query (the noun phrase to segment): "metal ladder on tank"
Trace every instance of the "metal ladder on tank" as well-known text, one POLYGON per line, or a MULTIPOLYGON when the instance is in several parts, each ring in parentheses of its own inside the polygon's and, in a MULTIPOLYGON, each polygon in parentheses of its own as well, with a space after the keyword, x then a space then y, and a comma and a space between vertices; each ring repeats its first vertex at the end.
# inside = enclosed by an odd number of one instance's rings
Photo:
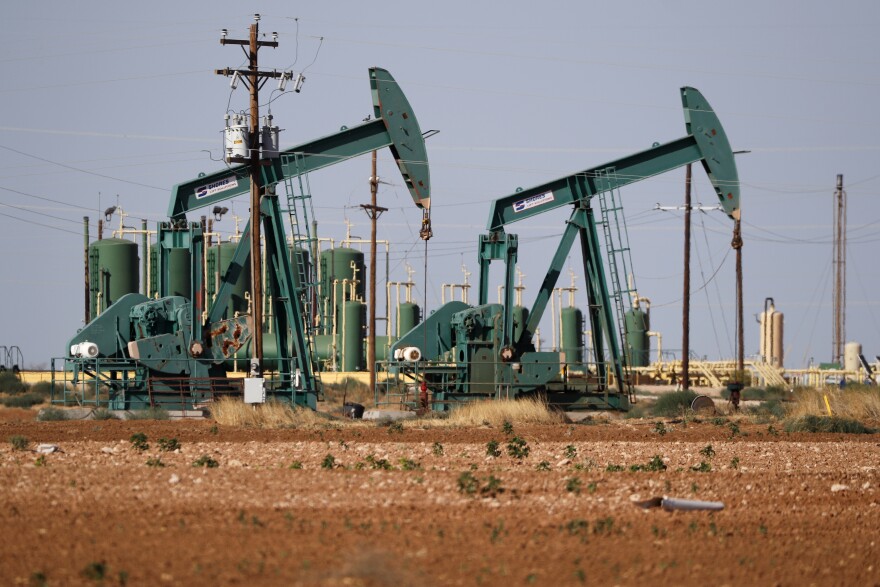
MULTIPOLYGON (((297 171, 293 176, 289 175, 284 180, 287 199, 287 206, 291 237, 294 249, 292 256, 292 266, 295 282, 294 286, 295 294, 299 297, 303 311, 304 330, 311 368, 317 387, 316 393, 319 400, 324 399, 315 339, 317 332, 315 321, 315 306, 317 298, 317 270, 309 271, 305 253, 301 254, 297 248, 303 248, 309 254, 316 249, 318 235, 312 235, 310 227, 311 219, 315 218, 309 183, 308 174, 300 171, 305 168, 302 162, 304 154, 299 152, 281 154, 283 167, 291 166, 297 171)), ((318 267, 313 259, 313 268, 318 267)), ((297 358, 298 363, 303 358, 297 358)))
POLYGON ((615 167, 608 167, 596 172, 595 182, 601 215, 601 223, 607 255, 607 269, 610 292, 615 308, 615 319, 620 343, 622 367, 625 379, 624 384, 629 396, 630 402, 635 403, 635 396, 627 349, 627 332, 625 315, 634 293, 634 285, 624 287, 621 283, 627 283, 626 277, 629 273, 628 269, 632 264, 629 241, 624 217, 620 190, 615 188, 618 184, 615 167))

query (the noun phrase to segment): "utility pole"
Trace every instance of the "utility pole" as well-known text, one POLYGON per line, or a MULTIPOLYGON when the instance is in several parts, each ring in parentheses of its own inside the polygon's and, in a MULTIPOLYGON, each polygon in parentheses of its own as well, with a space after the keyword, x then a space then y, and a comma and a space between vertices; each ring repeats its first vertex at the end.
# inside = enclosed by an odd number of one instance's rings
POLYGON ((376 382, 376 361, 375 352, 376 336, 375 332, 376 326, 376 268, 377 246, 377 221, 379 216, 388 209, 377 206, 377 196, 379 181, 377 173, 377 152, 373 150, 371 160, 371 174, 370 179, 371 205, 362 204, 361 206, 366 212, 371 221, 370 255, 369 274, 369 289, 368 316, 369 326, 367 346, 367 359, 370 378, 370 389, 374 391, 376 382))
POLYGON ((689 321, 690 299, 690 246, 691 224, 691 194, 692 166, 689 162, 686 167, 684 218, 685 229, 684 240, 684 267, 683 290, 682 327, 682 390, 689 391, 689 321))
POLYGON ((736 368, 742 379, 737 383, 744 383, 744 345, 743 336, 744 332, 743 321, 743 284, 742 261, 742 251, 743 243, 741 235, 741 225, 739 217, 735 221, 732 241, 731 245, 734 249, 736 254, 736 295, 737 317, 737 366, 736 368))
POLYGON ((833 294, 834 324, 832 361, 842 364, 845 341, 846 285, 846 260, 847 230, 846 193, 843 189, 843 175, 838 173, 835 197, 834 220, 834 256, 835 281, 833 294))
POLYGON ((250 94, 249 157, 228 157, 227 162, 247 163, 249 167, 250 189, 250 211, 251 249, 250 253, 252 306, 253 312, 254 344, 250 375, 258 377, 262 374, 263 354, 263 308, 260 201, 263 189, 261 183, 261 145, 259 123, 259 90, 267 78, 278 78, 284 76, 284 72, 272 71, 259 71, 258 62, 258 50, 262 47, 278 48, 277 33, 273 33, 273 41, 259 41, 259 14, 255 14, 248 40, 226 39, 227 30, 223 28, 220 41, 221 45, 240 45, 248 59, 248 67, 244 69, 227 69, 214 70, 217 75, 233 76, 233 90, 238 78, 248 87, 250 94))

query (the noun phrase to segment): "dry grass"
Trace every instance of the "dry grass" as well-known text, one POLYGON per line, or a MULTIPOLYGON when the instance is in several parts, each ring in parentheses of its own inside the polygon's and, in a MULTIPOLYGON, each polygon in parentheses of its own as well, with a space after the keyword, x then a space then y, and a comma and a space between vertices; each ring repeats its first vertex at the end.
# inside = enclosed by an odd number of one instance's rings
POLYGON ((329 422, 327 418, 311 410, 276 401, 270 401, 264 404, 249 405, 233 398, 222 398, 211 405, 211 413, 215 421, 220 425, 234 427, 265 428, 271 429, 278 428, 302 428, 309 429, 326 427, 329 422))
POLYGON ((824 416, 828 415, 823 395, 827 395, 833 415, 844 418, 875 422, 880 421, 880 389, 874 386, 850 386, 843 389, 830 389, 823 391, 812 389, 802 389, 794 392, 794 402, 789 404, 788 415, 795 418, 806 416, 824 416))
POLYGON ((519 400, 492 400, 469 403, 452 411, 448 418, 439 422, 444 422, 452 426, 480 426, 485 425, 502 426, 506 421, 513 425, 520 424, 556 424, 564 422, 565 418, 562 413, 550 410, 546 403, 536 399, 530 398, 519 400))

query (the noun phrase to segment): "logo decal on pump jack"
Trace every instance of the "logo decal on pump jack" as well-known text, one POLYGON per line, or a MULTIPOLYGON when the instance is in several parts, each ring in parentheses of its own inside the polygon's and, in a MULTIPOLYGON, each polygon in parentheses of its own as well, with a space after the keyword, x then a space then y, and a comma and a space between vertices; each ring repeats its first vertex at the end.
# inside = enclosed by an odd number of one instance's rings
POLYGON ((549 191, 527 197, 514 203, 512 207, 514 212, 517 213, 554 201, 554 195, 552 191, 549 191))
POLYGON ((195 195, 196 199, 199 199, 225 191, 236 188, 238 185, 238 180, 234 177, 221 179, 215 182, 200 186, 195 189, 195 195))

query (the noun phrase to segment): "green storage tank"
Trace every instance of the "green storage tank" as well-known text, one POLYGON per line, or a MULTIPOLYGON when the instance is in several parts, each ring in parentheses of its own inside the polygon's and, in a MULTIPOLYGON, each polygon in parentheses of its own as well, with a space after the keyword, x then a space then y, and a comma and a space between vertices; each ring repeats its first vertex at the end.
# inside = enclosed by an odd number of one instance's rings
POLYGON ((192 301, 192 257, 191 253, 188 249, 176 248, 168 250, 167 261, 167 266, 163 272, 165 281, 164 286, 164 296, 181 296, 192 301))
MULTIPOLYGON (((224 367, 230 371, 248 371, 253 352, 253 337, 251 337, 248 342, 239 349, 235 354, 234 358, 227 359, 224 363, 224 367)), ((266 371, 276 371, 278 367, 279 352, 278 351, 278 340, 273 336, 264 333, 263 342, 263 359, 262 368, 266 371)))
POLYGON ((650 322, 648 313, 638 308, 633 308, 625 313, 626 329, 626 349, 628 361, 630 366, 639 367, 644 367, 650 365, 650 339, 648 335, 650 328, 650 322))
MULTIPOLYGON (((236 242, 225 242, 208 249, 208 267, 206 279, 208 298, 211 303, 219 291, 220 281, 225 274, 231 262, 238 245, 236 242)), ((248 301, 245 296, 250 289, 250 264, 245 262, 238 279, 233 286, 229 302, 223 317, 227 319, 233 318, 236 312, 242 314, 248 311, 248 301)))
POLYGON ((351 281, 355 275, 358 282, 355 288, 355 298, 364 299, 364 286, 366 278, 364 256, 363 252, 350 248, 341 247, 327 250, 321 252, 320 259, 322 270, 322 290, 325 296, 331 296, 340 309, 342 302, 351 299, 348 290, 344 290, 341 281, 346 280, 351 281), (335 294, 333 283, 338 280, 335 294), (351 268, 354 262, 355 269, 351 268))
MULTIPOLYGON (((409 302, 403 302, 398 305, 397 318, 397 337, 400 338, 418 325, 421 321, 421 312, 420 308, 417 304, 409 302)), ((378 360, 378 351, 377 358, 378 360)))
POLYGON ((93 318, 103 311, 122 296, 131 293, 137 293, 139 289, 139 268, 138 245, 132 241, 116 238, 96 240, 89 245, 90 300, 90 314, 93 318))
POLYGON ((569 364, 576 363, 582 363, 584 354, 583 335, 583 314, 580 309, 573 307, 566 307, 561 310, 561 326, 560 331, 561 347, 561 351, 565 353, 565 362, 569 364))
POLYGON ((166 267, 164 271, 160 272, 158 257, 159 246, 153 243, 150 247, 150 291, 148 295, 152 298, 178 295, 192 301, 191 276, 191 252, 187 249, 171 249, 166 258, 166 267), (164 281, 162 291, 159 290, 160 275, 164 281))
POLYGON ((375 355, 377 361, 387 361, 389 356, 388 351, 391 345, 392 345, 397 341, 397 337, 390 337, 382 335, 383 336, 376 336, 376 343, 375 355))
POLYGON ((365 360, 364 345, 366 314, 366 306, 363 302, 355 301, 345 301, 338 324, 340 342, 338 348, 341 355, 341 371, 359 371, 365 369, 365 360))

